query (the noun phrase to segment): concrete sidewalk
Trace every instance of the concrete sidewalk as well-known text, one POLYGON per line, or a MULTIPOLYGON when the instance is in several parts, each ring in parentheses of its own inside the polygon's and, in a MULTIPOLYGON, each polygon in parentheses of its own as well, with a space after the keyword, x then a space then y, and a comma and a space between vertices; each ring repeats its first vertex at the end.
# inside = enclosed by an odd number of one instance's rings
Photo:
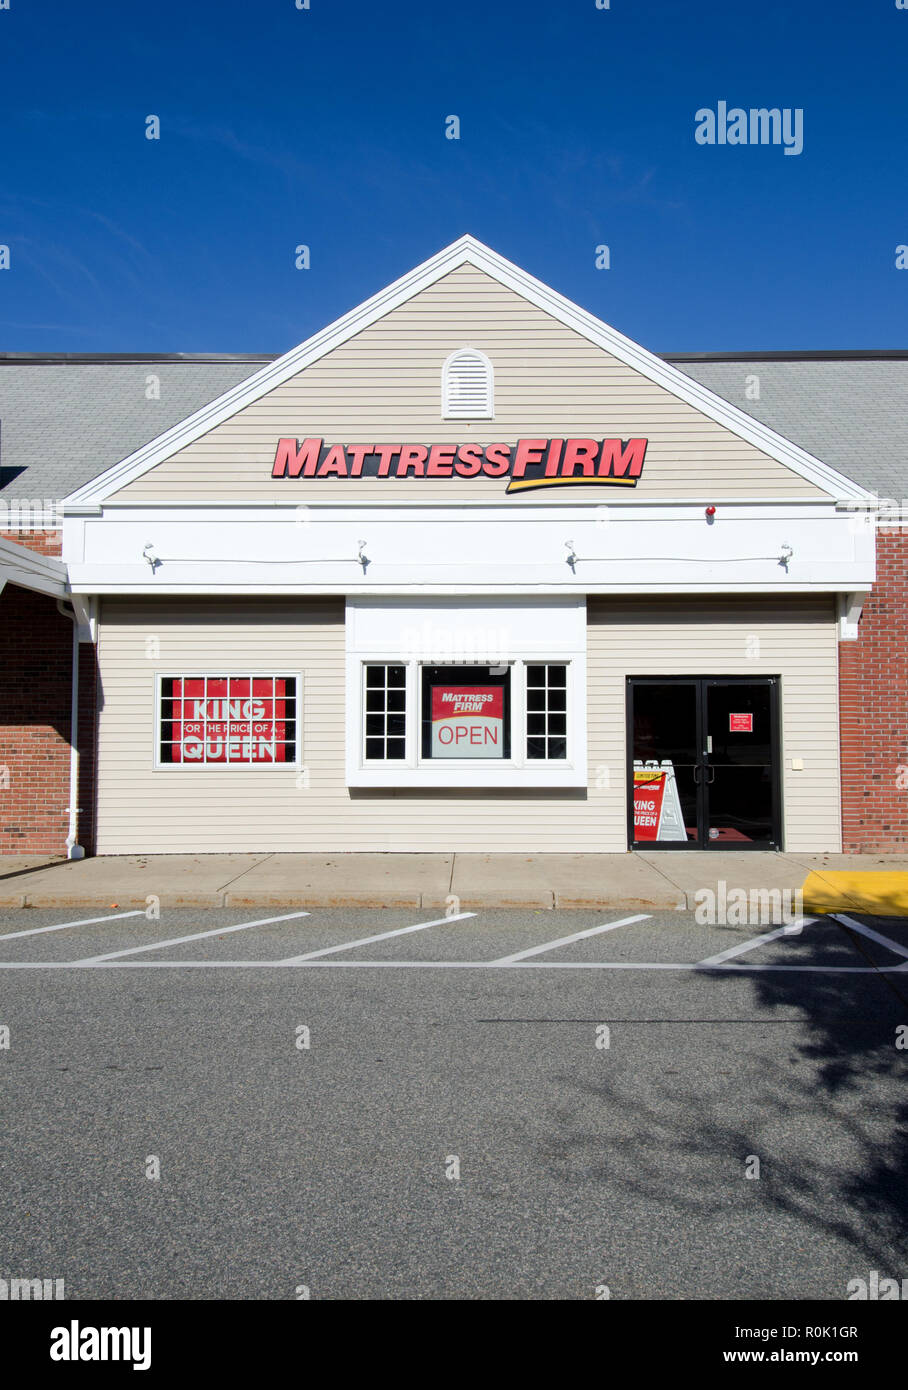
POLYGON ((702 890, 756 890, 798 890, 810 879, 804 909, 820 911, 885 911, 887 895, 897 907, 908 884, 908 855, 856 855, 718 851, 701 853, 672 851, 663 853, 506 855, 448 854, 246 854, 105 856, 74 862, 19 856, 0 857, 0 908, 96 908, 105 910, 145 907, 149 896, 158 898, 161 906, 261 908, 300 907, 398 907, 443 913, 457 901, 455 908, 693 909, 702 890), (872 899, 861 893, 855 874, 871 874, 875 886, 872 899))

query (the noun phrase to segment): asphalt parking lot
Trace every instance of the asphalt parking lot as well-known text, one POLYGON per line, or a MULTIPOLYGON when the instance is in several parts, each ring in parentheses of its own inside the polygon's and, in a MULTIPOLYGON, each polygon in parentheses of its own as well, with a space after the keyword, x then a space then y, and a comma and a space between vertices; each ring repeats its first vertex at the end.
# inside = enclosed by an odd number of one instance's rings
POLYGON ((10 1033, 0 1052, 1 1277, 65 1278, 66 1297, 81 1299, 523 1299, 722 1299, 844 1299, 850 1279, 907 1275, 905 1063, 908 1021, 908 920, 823 917, 785 928, 699 924, 689 912, 488 911, 437 918, 415 910, 165 910, 160 914, 76 911, 8 911, 0 920, 0 1022, 10 1033))

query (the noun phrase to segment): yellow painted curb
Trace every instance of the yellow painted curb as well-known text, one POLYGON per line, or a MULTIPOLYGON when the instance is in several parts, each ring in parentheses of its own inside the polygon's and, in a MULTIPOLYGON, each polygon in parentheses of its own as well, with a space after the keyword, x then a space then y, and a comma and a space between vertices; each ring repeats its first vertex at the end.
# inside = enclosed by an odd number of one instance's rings
POLYGON ((804 912, 827 913, 848 910, 883 916, 908 916, 908 872, 885 871, 875 872, 840 871, 825 870, 821 873, 810 872, 802 886, 804 912))

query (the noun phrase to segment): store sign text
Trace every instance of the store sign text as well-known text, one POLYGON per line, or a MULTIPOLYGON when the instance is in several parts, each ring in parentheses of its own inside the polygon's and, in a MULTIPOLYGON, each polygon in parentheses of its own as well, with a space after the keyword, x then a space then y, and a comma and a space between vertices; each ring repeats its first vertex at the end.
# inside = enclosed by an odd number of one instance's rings
POLYGON ((169 761, 188 763, 271 763, 287 761, 293 757, 288 741, 286 717, 286 682, 280 678, 230 678, 229 687, 227 678, 186 677, 173 679, 171 690, 173 708, 169 742, 172 746, 169 761))
POLYGON ((434 685, 431 692, 432 736, 432 757, 504 757, 503 725, 504 711, 503 687, 447 686, 434 685))
POLYGON ((515 444, 410 445, 327 444, 320 438, 281 438, 277 444, 271 476, 275 478, 305 479, 408 478, 508 478, 507 493, 572 485, 615 485, 635 487, 642 472, 648 440, 644 438, 618 439, 521 439, 515 444))

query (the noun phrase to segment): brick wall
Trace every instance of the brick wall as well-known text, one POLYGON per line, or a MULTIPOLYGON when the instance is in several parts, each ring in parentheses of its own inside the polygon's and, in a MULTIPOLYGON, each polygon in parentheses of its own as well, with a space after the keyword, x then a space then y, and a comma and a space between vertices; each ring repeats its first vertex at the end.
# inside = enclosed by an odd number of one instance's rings
POLYGON ((46 556, 59 557, 62 551, 62 534, 61 530, 33 531, 5 530, 0 533, 4 539, 46 556))
MULTIPOLYGON (((58 612, 54 598, 8 584, 0 596, 0 854, 65 854, 69 824, 70 726, 72 623, 58 612)), ((95 649, 84 642, 80 649, 80 799, 79 841, 89 853, 93 848, 96 672, 95 649)), ((3 537, 40 553, 55 556, 60 554, 60 532, 5 532, 3 537)))
POLYGON ((905 628, 908 615, 908 531, 883 529, 877 532, 877 582, 864 607, 857 641, 839 643, 843 819, 843 848, 844 852, 889 851, 908 852, 908 635, 905 628))

